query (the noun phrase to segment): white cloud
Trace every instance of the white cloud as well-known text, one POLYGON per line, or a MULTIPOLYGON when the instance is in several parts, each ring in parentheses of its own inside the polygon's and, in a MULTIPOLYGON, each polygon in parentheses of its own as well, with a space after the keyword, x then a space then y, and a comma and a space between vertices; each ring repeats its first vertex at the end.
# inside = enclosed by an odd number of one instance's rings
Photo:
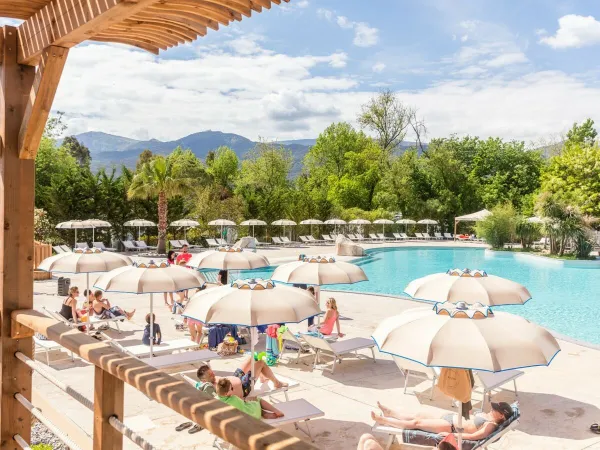
POLYGON ((317 17, 333 22, 335 18, 335 22, 340 28, 354 31, 354 35, 353 44, 359 47, 370 47, 376 45, 379 40, 379 29, 369 26, 369 24, 364 22, 356 22, 349 20, 346 16, 338 15, 336 16, 334 12, 328 9, 320 8, 317 11, 317 17))
POLYGON ((386 67, 386 64, 382 62, 375 63, 372 67, 373 72, 379 73, 383 71, 386 67))
POLYGON ((503 53, 495 57, 484 62, 485 67, 486 66, 495 68, 527 62, 528 60, 525 54, 521 52, 511 52, 509 53, 503 53))
POLYGON ((309 0, 301 0, 294 3, 300 8, 305 8, 309 6, 309 0))
POLYGON ((546 36, 541 38, 539 42, 548 45, 554 49, 577 48, 600 44, 600 21, 596 20, 593 16, 584 16, 571 14, 563 16, 559 20, 559 28, 554 36, 546 36))
POLYGON ((358 23, 355 23, 354 27, 355 35, 353 42, 356 46, 363 47, 370 47, 376 45, 378 42, 379 38, 378 34, 379 32, 378 28, 370 27, 367 23, 362 22, 358 23))
POLYGON ((464 42, 468 41, 469 37, 468 34, 466 34, 462 36, 460 40, 462 41, 460 42, 464 42))
POLYGON ((261 47, 260 42, 264 41, 264 37, 259 35, 249 34, 235 39, 228 42, 227 45, 234 50, 235 53, 242 55, 250 55, 260 53, 269 52, 261 47))
POLYGON ((342 68, 346 66, 348 57, 346 53, 342 52, 338 52, 340 53, 335 53, 330 56, 330 59, 329 64, 331 67, 338 68, 342 68))

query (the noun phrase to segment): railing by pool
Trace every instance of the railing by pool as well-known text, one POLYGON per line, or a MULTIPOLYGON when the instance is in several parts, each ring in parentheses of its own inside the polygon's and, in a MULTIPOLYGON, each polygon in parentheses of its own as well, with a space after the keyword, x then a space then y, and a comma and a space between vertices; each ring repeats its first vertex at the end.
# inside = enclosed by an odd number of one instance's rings
MULTIPOLYGON (((124 384, 127 383, 147 396, 189 419, 239 449, 302 450, 316 449, 312 445, 251 417, 196 389, 186 382, 165 373, 113 347, 107 342, 99 342, 86 334, 71 328, 35 310, 20 310, 11 312, 11 339, 31 342, 34 333, 39 333, 60 344, 66 349, 75 353, 85 360, 95 365, 93 402, 72 387, 58 379, 23 351, 16 351, 13 361, 3 361, 4 366, 22 365, 37 372, 94 413, 93 446, 94 450, 105 449, 118 450, 123 448, 123 436, 127 437, 140 447, 148 450, 156 448, 124 425, 124 384)), ((20 392, 14 392, 14 398, 72 449, 78 449, 77 445, 50 421, 20 392)), ((17 448, 29 449, 27 441, 18 433, 11 436, 17 448)))

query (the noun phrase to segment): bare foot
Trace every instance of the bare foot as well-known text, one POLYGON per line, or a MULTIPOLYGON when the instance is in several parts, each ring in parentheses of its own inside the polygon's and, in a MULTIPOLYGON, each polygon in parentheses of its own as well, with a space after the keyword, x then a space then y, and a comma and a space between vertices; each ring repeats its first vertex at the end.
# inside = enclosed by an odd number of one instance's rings
POLYGON ((377 405, 378 407, 382 412, 384 416, 390 416, 391 410, 390 408, 386 407, 379 402, 377 402, 377 405))
POLYGON ((371 413, 372 420, 373 420, 377 423, 384 423, 384 418, 381 416, 377 414, 373 411, 371 413))
POLYGON ((283 412, 279 411, 280 410, 275 410, 274 413, 276 417, 277 418, 284 417, 284 416, 283 412))
POLYGON ((130 312, 126 312, 127 319, 130 321, 134 314, 135 314, 136 310, 135 309, 130 312))
POLYGON ((274 387, 278 389, 285 387, 288 387, 288 383, 285 383, 278 380, 275 380, 274 383, 274 387))

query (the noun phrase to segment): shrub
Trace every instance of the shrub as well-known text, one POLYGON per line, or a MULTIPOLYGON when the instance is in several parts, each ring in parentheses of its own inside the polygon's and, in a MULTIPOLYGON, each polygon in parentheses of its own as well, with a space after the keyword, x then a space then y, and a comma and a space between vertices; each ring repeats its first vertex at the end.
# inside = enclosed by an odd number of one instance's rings
POLYGON ((530 248, 534 241, 535 241, 541 238, 540 226, 537 224, 529 222, 523 217, 519 217, 516 221, 515 230, 516 234, 524 250, 530 248))
POLYGON ((31 449, 34 450, 53 450, 53 448, 52 446, 48 444, 40 443, 41 444, 36 444, 31 446, 31 449))
POLYGON ((516 221, 516 213, 511 203, 496 206, 491 210, 492 214, 485 219, 477 223, 475 227, 477 235, 484 238, 493 248, 500 249, 504 247, 505 243, 510 242, 515 233, 516 221))

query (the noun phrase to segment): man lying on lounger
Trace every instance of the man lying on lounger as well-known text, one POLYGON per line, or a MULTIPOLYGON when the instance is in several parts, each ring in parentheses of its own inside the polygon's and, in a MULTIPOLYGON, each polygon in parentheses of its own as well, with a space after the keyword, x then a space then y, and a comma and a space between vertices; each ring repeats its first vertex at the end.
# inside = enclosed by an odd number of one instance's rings
MULTIPOLYGON (((416 429, 445 436, 451 433, 455 433, 457 425, 457 414, 451 413, 445 415, 440 418, 439 416, 430 414, 407 414, 384 406, 378 402, 378 406, 383 415, 379 415, 372 411, 372 419, 380 425, 389 426, 401 429, 416 429)), ((475 415, 472 420, 467 420, 462 423, 464 430, 463 439, 472 440, 481 440, 486 438, 490 435, 495 432, 499 425, 510 418, 513 413, 512 407, 507 402, 501 402, 497 403, 491 402, 492 410, 488 413, 479 413, 475 415)))
MULTIPOLYGON (((242 364, 240 368, 236 369, 232 376, 222 377, 217 377, 208 365, 204 365, 199 368, 196 375, 201 382, 196 384, 196 388, 214 396, 216 386, 220 379, 226 378, 231 382, 233 390, 233 394, 242 399, 247 398, 252 389, 252 384, 251 380, 252 376, 251 370, 252 356, 249 356, 242 364)), ((272 381, 275 388, 279 389, 283 387, 287 387, 287 383, 284 383, 278 380, 271 369, 266 365, 264 361, 255 361, 254 365, 254 369, 256 373, 256 378, 260 378, 263 383, 267 380, 272 381)))

